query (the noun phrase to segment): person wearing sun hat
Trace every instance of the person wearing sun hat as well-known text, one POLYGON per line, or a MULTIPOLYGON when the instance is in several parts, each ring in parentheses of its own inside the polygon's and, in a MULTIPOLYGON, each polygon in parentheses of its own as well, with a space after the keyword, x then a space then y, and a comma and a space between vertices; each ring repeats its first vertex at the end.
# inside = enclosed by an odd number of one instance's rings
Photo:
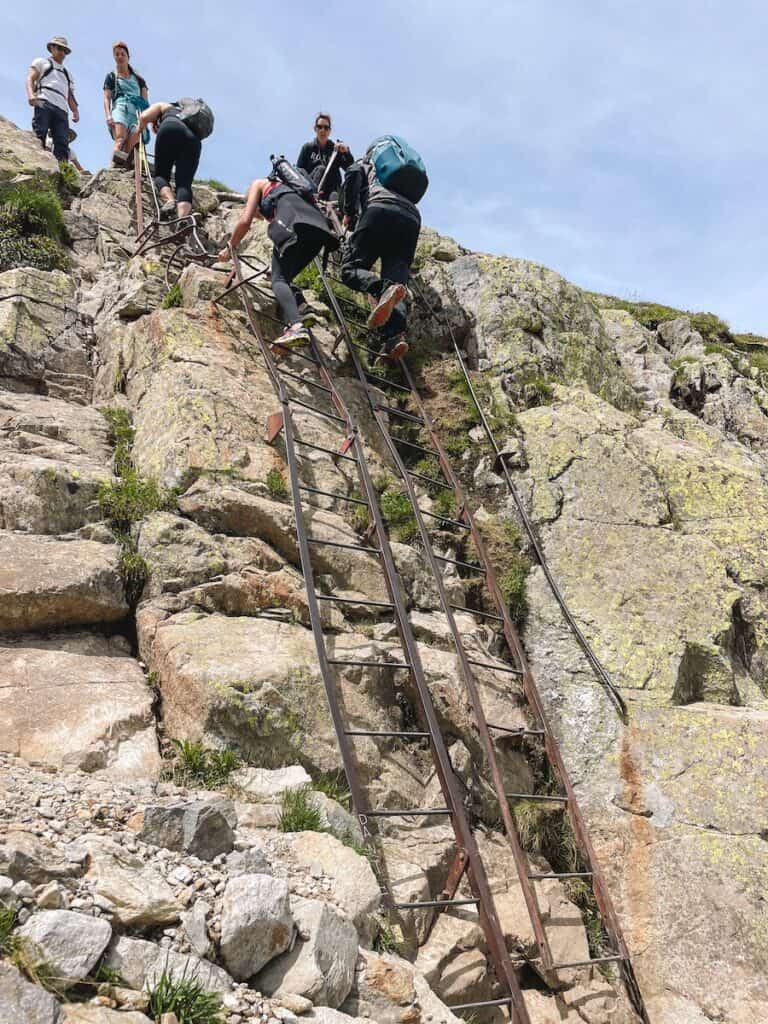
POLYGON ((44 147, 49 130, 52 136, 54 155, 59 162, 67 162, 69 154, 69 115, 71 111, 73 123, 79 122, 79 111, 74 92, 73 78, 64 67, 64 61, 71 51, 66 38, 62 36, 53 36, 47 44, 48 58, 41 57, 33 61, 29 68, 26 81, 27 101, 34 108, 32 129, 44 147))

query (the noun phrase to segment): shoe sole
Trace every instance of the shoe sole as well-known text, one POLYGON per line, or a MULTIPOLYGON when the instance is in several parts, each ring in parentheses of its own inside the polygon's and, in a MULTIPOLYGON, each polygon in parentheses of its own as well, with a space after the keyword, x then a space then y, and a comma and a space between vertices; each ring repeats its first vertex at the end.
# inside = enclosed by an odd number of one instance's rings
POLYGON ((383 355, 383 358, 387 361, 393 364, 404 357, 409 352, 409 344, 405 341, 399 341, 390 352, 383 355))
POLYGON ((287 350, 294 348, 303 347, 309 344, 309 338, 297 338, 284 341, 278 339, 273 342, 270 349, 287 350))
POLYGON ((395 285, 392 293, 386 302, 381 302, 376 306, 367 319, 367 327, 374 329, 380 327, 388 321, 394 308, 404 297, 406 293, 406 288, 402 285, 395 285))

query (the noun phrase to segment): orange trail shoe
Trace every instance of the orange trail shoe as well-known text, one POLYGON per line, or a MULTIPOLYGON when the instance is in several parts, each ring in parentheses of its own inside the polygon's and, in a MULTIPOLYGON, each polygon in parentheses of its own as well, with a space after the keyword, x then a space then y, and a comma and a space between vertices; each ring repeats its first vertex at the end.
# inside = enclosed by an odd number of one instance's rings
POLYGON ((392 284, 385 289, 376 305, 368 317, 367 322, 367 326, 372 329, 383 326, 389 319, 394 308, 404 297, 406 293, 405 285, 399 284, 392 284))

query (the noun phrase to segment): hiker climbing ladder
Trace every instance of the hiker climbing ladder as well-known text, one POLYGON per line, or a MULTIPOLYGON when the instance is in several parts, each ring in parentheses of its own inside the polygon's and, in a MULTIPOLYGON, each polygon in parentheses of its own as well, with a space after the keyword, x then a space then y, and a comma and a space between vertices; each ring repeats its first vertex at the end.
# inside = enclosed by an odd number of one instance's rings
POLYGON ((233 279, 217 301, 238 288, 246 316, 282 408, 269 419, 267 439, 273 443, 281 433, 284 437, 300 556, 318 661, 346 775, 363 837, 377 856, 384 900, 392 911, 444 910, 469 905, 476 906, 496 976, 504 997, 472 1006, 508 1005, 513 1021, 530 1024, 513 963, 508 952, 484 866, 464 805, 461 790, 442 734, 402 596, 404 590, 398 576, 361 439, 331 375, 319 345, 312 339, 308 350, 282 350, 265 342, 248 291, 267 270, 235 255, 233 279), (378 821, 411 817, 447 818, 451 823, 460 853, 450 892, 441 892, 426 900, 399 902, 377 850, 378 821), (410 742, 427 740, 444 801, 443 807, 372 808, 360 780, 353 744, 358 736, 383 742, 394 740, 410 742), (424 728, 383 730, 349 728, 339 696, 339 668, 357 666, 409 673, 424 728), (331 658, 328 653, 321 604, 372 604, 392 614, 402 650, 401 660, 390 662, 331 658), (371 602, 318 591, 312 549, 327 544, 368 554, 379 561, 390 602, 371 602), (368 540, 358 545, 326 540, 308 533, 305 518, 308 508, 303 496, 315 494, 330 496, 339 501, 367 505, 371 523, 368 540), (301 477, 302 449, 327 454, 334 460, 354 464, 358 476, 361 498, 306 485, 301 477), (315 416, 339 428, 337 449, 304 440, 296 435, 294 412, 315 416), (290 384, 307 387, 317 398, 309 401, 289 391, 290 384), (465 872, 471 892, 469 899, 456 895, 465 872), (299 370, 280 368, 282 359, 299 361, 299 370))
POLYGON ((357 303, 337 294, 341 282, 324 272, 318 260, 317 267, 327 300, 333 310, 357 375, 413 509, 426 560, 432 572, 460 665, 461 673, 474 714, 505 831, 538 946, 540 967, 546 975, 563 969, 617 963, 630 999, 641 1020, 649 1022, 621 929, 556 742, 544 714, 543 706, 522 646, 467 499, 406 364, 398 361, 402 379, 399 383, 370 370, 363 360, 379 352, 353 336, 353 330, 368 340, 370 333, 362 319, 352 319, 341 307, 361 312, 357 303), (547 763, 549 776, 561 792, 506 793, 497 757, 495 734, 509 737, 512 731, 486 720, 474 670, 477 666, 520 677, 532 720, 532 728, 517 730, 518 738, 537 744, 547 763), (559 963, 554 960, 538 902, 536 884, 545 880, 579 878, 589 885, 612 948, 609 953, 574 963, 559 963), (522 844, 512 807, 521 801, 561 805, 566 811, 580 854, 584 870, 544 873, 533 870, 522 844), (469 574, 483 586, 495 612, 477 611, 473 613, 498 626, 513 664, 505 668, 481 663, 470 657, 454 617, 458 608, 448 596, 443 574, 446 566, 469 574), (475 561, 448 557, 436 551, 426 519, 465 533, 474 550, 475 561), (456 519, 420 508, 415 481, 454 495, 456 519), (442 480, 408 469, 402 448, 437 460, 442 480), (424 445, 398 436, 389 423, 415 425, 426 438, 424 445), (405 398, 414 403, 415 413, 381 401, 379 397, 382 388, 389 388, 397 400, 405 398))

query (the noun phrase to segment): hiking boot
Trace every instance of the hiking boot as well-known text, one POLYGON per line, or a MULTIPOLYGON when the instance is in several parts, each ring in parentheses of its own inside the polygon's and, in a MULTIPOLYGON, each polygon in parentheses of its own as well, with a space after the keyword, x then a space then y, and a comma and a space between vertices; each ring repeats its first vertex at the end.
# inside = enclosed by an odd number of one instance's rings
POLYGON ((112 161, 114 167, 121 168, 126 168, 129 166, 130 154, 129 154, 122 150, 113 150, 112 161))
POLYGON ((394 308, 404 297, 406 293, 405 285, 399 284, 390 284, 382 293, 377 303, 367 319, 367 326, 372 329, 381 327, 388 321, 394 308))
POLYGON ((409 350, 409 346, 404 333, 402 333, 385 340, 382 351, 378 357, 378 361, 391 364, 394 364, 405 356, 409 350))
POLYGON ((309 331, 300 321, 287 327, 281 335, 273 342, 271 347, 273 352, 288 349, 304 346, 308 344, 310 340, 309 331))
POLYGON ((160 207, 159 219, 162 221, 166 221, 174 218, 177 210, 176 200, 170 200, 163 203, 160 207))

